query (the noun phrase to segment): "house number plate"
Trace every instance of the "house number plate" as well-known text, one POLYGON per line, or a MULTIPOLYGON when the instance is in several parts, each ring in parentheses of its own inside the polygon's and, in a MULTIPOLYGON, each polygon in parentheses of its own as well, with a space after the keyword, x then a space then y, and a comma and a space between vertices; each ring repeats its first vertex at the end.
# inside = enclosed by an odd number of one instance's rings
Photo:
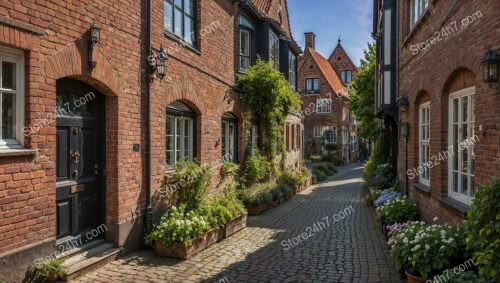
POLYGON ((85 187, 84 189, 84 184, 79 184, 81 185, 75 185, 71 186, 71 194, 73 194, 84 191, 85 187))

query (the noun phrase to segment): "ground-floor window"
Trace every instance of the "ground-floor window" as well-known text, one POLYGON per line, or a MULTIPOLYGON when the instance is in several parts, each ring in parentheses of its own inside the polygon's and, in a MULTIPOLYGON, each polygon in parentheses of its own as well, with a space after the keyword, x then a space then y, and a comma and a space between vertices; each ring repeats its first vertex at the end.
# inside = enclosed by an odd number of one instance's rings
POLYGON ((222 140, 222 155, 225 160, 233 162, 236 160, 237 154, 237 120, 235 116, 229 113, 227 113, 222 116, 222 126, 221 130, 222 140))
POLYGON ((0 134, 0 149, 22 148, 24 134, 31 131, 26 130, 23 134, 24 114, 24 63, 23 58, 24 54, 22 51, 0 46, 0 134))
POLYGON ((195 113, 186 105, 181 102, 173 102, 167 109, 166 138, 166 155, 167 169, 173 169, 177 162, 187 160, 192 161, 194 157, 195 135, 194 136, 195 120, 195 113))
POLYGON ((419 164, 423 169, 423 173, 419 177, 419 182, 428 186, 430 182, 430 170, 428 165, 427 165, 430 160, 430 102, 420 104, 419 115, 419 164))
POLYGON ((449 115, 448 148, 447 152, 449 156, 448 162, 449 168, 448 172, 449 184, 449 196, 466 204, 470 204, 474 195, 474 166, 475 156, 474 149, 476 138, 474 131, 475 114, 474 113, 474 101, 475 87, 471 87, 450 93, 449 104, 449 115))

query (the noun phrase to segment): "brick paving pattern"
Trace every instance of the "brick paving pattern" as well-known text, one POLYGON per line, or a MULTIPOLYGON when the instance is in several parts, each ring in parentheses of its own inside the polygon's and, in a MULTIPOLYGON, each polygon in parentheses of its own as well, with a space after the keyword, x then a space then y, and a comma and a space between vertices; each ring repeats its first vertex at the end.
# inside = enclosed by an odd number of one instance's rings
POLYGON ((312 187, 283 204, 258 216, 249 217, 247 228, 199 253, 189 260, 184 261, 153 256, 152 251, 143 251, 129 255, 113 262, 79 279, 74 282, 400 282, 398 273, 392 263, 384 237, 375 222, 373 208, 367 207, 362 197, 363 193, 360 176, 362 169, 359 165, 341 167, 339 173, 324 183, 312 187), (330 226, 315 232, 312 236, 286 251, 281 243, 306 232, 310 234, 314 223, 325 221, 325 216, 329 216, 330 226), (345 219, 332 223, 332 216, 351 206, 353 209, 352 214, 346 214, 345 219))

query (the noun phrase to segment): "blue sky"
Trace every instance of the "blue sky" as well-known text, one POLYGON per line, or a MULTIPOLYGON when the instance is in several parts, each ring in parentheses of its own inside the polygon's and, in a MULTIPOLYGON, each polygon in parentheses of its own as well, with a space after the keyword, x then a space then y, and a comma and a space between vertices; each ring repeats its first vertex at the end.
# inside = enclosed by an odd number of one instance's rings
POLYGON ((337 44, 338 37, 340 36, 342 41, 342 45, 356 65, 360 65, 360 60, 363 56, 363 51, 367 46, 367 42, 373 42, 371 37, 372 27, 373 1, 369 0, 288 0, 288 5, 290 17, 290 21, 293 37, 301 47, 304 47, 304 32, 314 32, 316 35, 316 50, 327 58, 331 53, 337 44))

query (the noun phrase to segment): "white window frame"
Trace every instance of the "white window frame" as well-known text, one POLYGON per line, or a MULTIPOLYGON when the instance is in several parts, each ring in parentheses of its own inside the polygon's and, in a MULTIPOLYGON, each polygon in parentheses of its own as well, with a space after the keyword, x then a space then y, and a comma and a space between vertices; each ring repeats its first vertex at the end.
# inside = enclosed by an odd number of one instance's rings
POLYGON ((338 140, 338 138, 337 127, 323 127, 323 133, 327 131, 331 131, 332 134, 329 136, 325 138, 325 144, 337 144, 338 140))
POLYGON ((410 9, 411 19, 410 17, 411 23, 411 28, 415 27, 425 13, 429 7, 429 1, 427 0, 411 0, 410 3, 410 9))
POLYGON ((177 159, 181 160, 186 158, 186 156, 184 152, 187 146, 188 155, 187 155, 187 160, 192 161, 194 155, 193 151, 194 145, 194 121, 193 117, 186 116, 180 115, 174 115, 168 114, 166 118, 173 118, 174 124, 173 135, 169 135, 173 138, 174 144, 174 148, 168 151, 168 143, 166 150, 168 152, 172 152, 172 160, 171 164, 167 164, 167 170, 175 168, 176 162, 177 164, 177 159), (177 133, 177 123, 178 119, 181 123, 180 130, 180 134, 177 133), (185 125, 186 121, 188 124, 188 134, 185 133, 185 125), (186 136, 188 139, 188 143, 186 146, 185 140, 186 136), (178 138, 180 135, 180 144, 178 144, 178 138))
POLYGON ((419 175, 419 182, 425 185, 430 186, 430 167, 427 165, 430 160, 430 101, 420 105, 419 110, 419 165, 424 169, 423 173, 419 175))
POLYGON ((474 102, 475 92, 475 86, 454 92, 449 94, 448 132, 448 150, 449 154, 448 163, 448 193, 450 197, 467 205, 471 204, 473 198, 474 180, 474 158, 475 136, 474 132, 475 116, 474 102), (463 118, 463 103, 465 97, 467 100, 467 122, 463 118), (467 150, 467 171, 464 173, 463 152, 467 150), (463 189, 462 177, 467 177, 467 187, 465 194, 461 193, 463 189), (457 113, 458 120, 454 121, 455 110, 454 107, 454 101, 458 99, 458 109, 457 113), (467 126, 467 130, 470 134, 466 136, 466 139, 462 139, 463 135, 462 131, 465 124, 467 126), (457 192, 454 191, 455 179, 454 181, 455 173, 457 174, 457 192), (457 140, 453 141, 453 137, 455 133, 455 126, 457 126, 456 131, 457 140), (455 160, 457 163, 457 169, 453 169, 455 160), (464 150, 460 150, 461 144, 464 150), (455 149, 455 144, 456 141, 457 146, 455 149))
POLYGON ((331 99, 325 98, 321 98, 316 100, 317 113, 322 114, 332 113, 331 112, 331 106, 332 102, 331 99))
MULTIPOLYGON (((14 63, 16 64, 16 68, 15 72, 16 76, 16 90, 8 89, 3 89, 1 85, 0 86, 0 150, 22 149, 24 146, 24 135, 23 131, 25 119, 25 81, 24 52, 19 50, 13 49, 8 47, 0 46, 0 69, 3 61, 14 63), (15 118, 15 139, 4 139, 1 137, 2 125, 2 101, 1 99, 2 93, 6 93, 15 94, 16 104, 15 109, 16 113, 15 118)), ((2 79, 2 74, 0 71, 0 83, 2 79)))
POLYGON ((321 137, 322 135, 322 127, 320 126, 314 126, 313 131, 313 136, 316 137, 321 137))
POLYGON ((230 156, 230 159, 226 161, 230 161, 233 162, 236 160, 237 150, 237 122, 232 120, 227 119, 223 119, 222 122, 222 131, 224 131, 223 142, 225 146, 224 152, 222 152, 222 156, 224 157, 228 155, 230 156), (233 126, 232 128, 233 132, 231 132, 231 125, 233 126))

